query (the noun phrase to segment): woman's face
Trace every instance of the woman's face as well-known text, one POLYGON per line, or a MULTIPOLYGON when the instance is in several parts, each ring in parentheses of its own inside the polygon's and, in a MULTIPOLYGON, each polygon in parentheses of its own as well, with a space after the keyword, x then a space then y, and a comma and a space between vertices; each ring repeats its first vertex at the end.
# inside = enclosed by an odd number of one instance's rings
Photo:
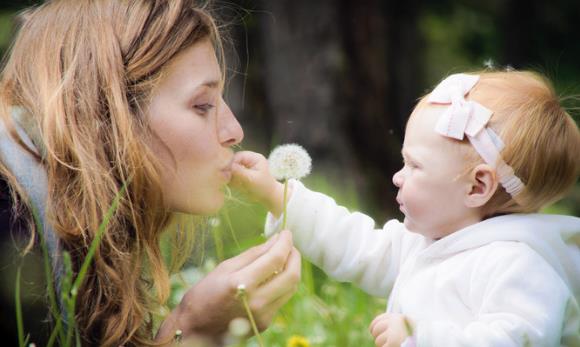
POLYGON ((168 207, 172 211, 203 215, 215 213, 224 204, 224 189, 230 180, 233 154, 231 147, 242 140, 243 132, 239 123, 222 97, 222 76, 213 46, 209 40, 204 40, 180 53, 165 69, 160 83, 154 90, 148 110, 151 128, 158 138, 154 140, 153 149, 163 165, 163 170, 161 175, 163 194, 168 207))

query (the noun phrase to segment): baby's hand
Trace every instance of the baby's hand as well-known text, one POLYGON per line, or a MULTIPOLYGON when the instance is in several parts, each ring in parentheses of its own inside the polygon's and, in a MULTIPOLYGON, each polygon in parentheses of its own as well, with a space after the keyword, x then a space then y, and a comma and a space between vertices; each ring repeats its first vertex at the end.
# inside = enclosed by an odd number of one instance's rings
POLYGON ((376 317, 371 324, 369 329, 375 340, 375 345, 378 347, 399 347, 409 336, 411 332, 409 332, 410 326, 408 319, 404 315, 398 314, 391 314, 385 313, 376 317))
POLYGON ((279 216, 282 212, 283 206, 283 185, 274 179, 269 170, 267 159, 261 154, 249 151, 242 151, 235 154, 232 166, 233 178, 232 176, 231 186, 244 192, 268 208, 275 216, 279 216))

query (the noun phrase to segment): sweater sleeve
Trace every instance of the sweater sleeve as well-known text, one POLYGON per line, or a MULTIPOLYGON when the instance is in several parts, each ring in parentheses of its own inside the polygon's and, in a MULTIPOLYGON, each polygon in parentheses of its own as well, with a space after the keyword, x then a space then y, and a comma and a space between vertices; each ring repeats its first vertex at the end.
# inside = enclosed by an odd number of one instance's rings
POLYGON ((555 271, 538 255, 524 244, 512 243, 511 247, 516 248, 514 252, 490 254, 471 278, 465 281, 471 281, 470 301, 476 301, 481 303, 477 308, 476 319, 462 326, 455 322, 442 320, 417 322, 415 333, 418 347, 441 346, 457 347, 475 345, 485 347, 502 346, 506 347, 527 346, 553 346, 568 345, 568 341, 577 341, 573 335, 565 336, 566 317, 575 309, 577 318, 578 306, 570 291, 555 271))
MULTIPOLYGON (((358 212, 349 212, 346 208, 337 205, 333 199, 323 194, 311 191, 297 181, 292 180, 293 192, 287 207, 287 228, 292 232, 294 244, 306 258, 335 279, 354 283, 372 295, 384 297, 388 296, 400 268, 407 256, 424 242, 422 236, 408 232, 400 222, 393 220, 386 223, 382 229, 375 230, 375 222, 368 216, 358 212)), ((268 213, 265 231, 267 236, 279 231, 282 218, 276 219, 268 213)))

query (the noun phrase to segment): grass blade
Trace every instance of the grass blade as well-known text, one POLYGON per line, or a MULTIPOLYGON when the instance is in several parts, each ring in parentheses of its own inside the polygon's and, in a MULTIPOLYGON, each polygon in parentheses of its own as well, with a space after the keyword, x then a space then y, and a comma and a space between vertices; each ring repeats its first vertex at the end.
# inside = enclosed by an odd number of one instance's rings
POLYGON ((95 252, 106 229, 110 220, 117 209, 121 198, 124 194, 126 190, 127 183, 125 183, 121 189, 116 195, 102 222, 99 226, 99 228, 91 244, 87 255, 82 264, 78 275, 73 284, 71 291, 76 297, 76 292, 82 283, 95 252))
POLYGON ((20 347, 25 347, 24 333, 23 320, 22 309, 21 305, 20 290, 21 267, 19 265, 16 276, 15 293, 15 300, 17 327, 18 339, 20 347))

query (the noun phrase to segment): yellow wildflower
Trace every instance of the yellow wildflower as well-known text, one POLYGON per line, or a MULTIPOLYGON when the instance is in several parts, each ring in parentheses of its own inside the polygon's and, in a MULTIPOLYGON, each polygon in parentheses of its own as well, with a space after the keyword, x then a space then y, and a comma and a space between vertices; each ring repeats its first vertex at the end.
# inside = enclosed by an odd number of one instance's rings
POLYGON ((288 341, 287 343, 287 347, 310 347, 310 345, 309 341, 305 337, 297 335, 293 335, 288 341))

